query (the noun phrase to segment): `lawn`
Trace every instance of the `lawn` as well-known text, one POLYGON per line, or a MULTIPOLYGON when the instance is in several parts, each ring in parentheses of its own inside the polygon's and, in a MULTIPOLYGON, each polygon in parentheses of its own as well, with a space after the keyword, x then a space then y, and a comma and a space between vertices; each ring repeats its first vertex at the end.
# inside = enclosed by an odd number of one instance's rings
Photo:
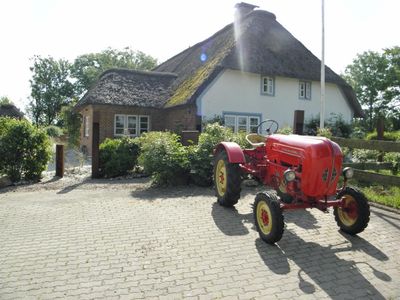
POLYGON ((376 184, 368 184, 354 180, 350 184, 355 186, 359 188, 365 195, 368 199, 370 201, 382 204, 388 206, 400 209, 400 187, 392 186, 384 186, 376 184))

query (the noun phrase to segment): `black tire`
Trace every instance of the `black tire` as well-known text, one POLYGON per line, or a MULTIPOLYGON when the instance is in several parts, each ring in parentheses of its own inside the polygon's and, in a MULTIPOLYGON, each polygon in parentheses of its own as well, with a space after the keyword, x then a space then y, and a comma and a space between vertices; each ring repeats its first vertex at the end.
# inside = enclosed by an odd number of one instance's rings
POLYGON ((228 157, 226 151, 220 151, 216 156, 214 163, 214 170, 213 175, 214 181, 214 185, 218 203, 222 206, 231 207, 235 205, 238 201, 240 197, 241 187, 241 170, 239 164, 229 163, 228 157), (223 172, 218 168, 221 168, 221 163, 225 168, 225 174, 220 173, 223 172), (224 184, 221 183, 221 178, 224 182, 224 184))
POLYGON ((351 235, 357 234, 363 231, 368 225, 370 217, 370 207, 367 199, 363 193, 356 189, 351 187, 347 187, 337 195, 337 198, 340 199, 345 196, 346 200, 346 204, 348 205, 349 212, 345 208, 337 207, 334 208, 334 213, 335 219, 338 225, 342 231, 351 235))
POLYGON ((267 243, 272 244, 279 241, 282 237, 284 230, 284 217, 281 210, 279 202, 276 195, 268 192, 258 193, 256 197, 253 209, 253 213, 257 230, 261 239, 267 243))

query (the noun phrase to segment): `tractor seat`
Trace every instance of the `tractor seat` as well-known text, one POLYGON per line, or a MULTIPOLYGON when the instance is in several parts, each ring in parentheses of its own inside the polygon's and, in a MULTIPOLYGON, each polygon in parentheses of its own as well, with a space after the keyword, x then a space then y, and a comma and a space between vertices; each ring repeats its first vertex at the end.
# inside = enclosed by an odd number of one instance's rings
POLYGON ((247 142, 253 147, 255 148, 260 146, 264 146, 267 138, 264 136, 260 135, 256 133, 249 133, 251 134, 247 134, 246 137, 247 142))

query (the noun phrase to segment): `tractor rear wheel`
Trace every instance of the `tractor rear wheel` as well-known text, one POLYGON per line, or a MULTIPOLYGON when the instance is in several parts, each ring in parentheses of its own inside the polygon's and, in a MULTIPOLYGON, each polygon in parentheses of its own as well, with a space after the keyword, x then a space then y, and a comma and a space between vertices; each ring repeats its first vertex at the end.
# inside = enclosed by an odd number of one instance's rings
POLYGON ((347 187, 337 195, 338 199, 344 198, 344 203, 343 207, 335 207, 334 210, 335 219, 338 225, 343 232, 353 235, 357 234, 363 231, 368 225, 370 217, 370 207, 366 198, 363 193, 354 188, 350 187, 347 187))
POLYGON ((280 209, 280 204, 276 196, 271 193, 266 192, 262 193, 258 193, 255 199, 254 207, 253 215, 254 213, 255 224, 260 237, 263 240, 267 243, 272 244, 279 241, 282 237, 284 229, 284 219, 281 208, 280 209))
POLYGON ((229 163, 228 157, 226 151, 220 151, 217 155, 214 162, 214 182, 216 194, 218 202, 221 206, 230 207, 234 206, 238 201, 240 197, 241 187, 241 170, 239 164, 229 163))

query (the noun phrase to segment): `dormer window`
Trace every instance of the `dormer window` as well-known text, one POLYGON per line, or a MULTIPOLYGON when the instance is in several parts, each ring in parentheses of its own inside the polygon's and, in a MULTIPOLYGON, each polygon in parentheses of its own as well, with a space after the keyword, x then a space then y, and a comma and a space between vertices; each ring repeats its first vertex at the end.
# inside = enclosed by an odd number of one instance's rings
POLYGON ((261 79, 261 93, 265 95, 274 96, 275 92, 274 89, 275 85, 274 82, 274 78, 269 76, 262 76, 261 79))

